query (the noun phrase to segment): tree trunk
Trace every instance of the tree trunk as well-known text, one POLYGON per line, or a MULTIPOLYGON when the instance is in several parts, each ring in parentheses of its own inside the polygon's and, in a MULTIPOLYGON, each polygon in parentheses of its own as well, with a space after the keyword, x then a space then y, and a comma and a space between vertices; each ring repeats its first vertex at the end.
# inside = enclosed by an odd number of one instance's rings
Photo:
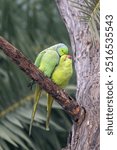
POLYGON ((88 25, 86 23, 80 22, 78 17, 79 15, 78 9, 77 9, 73 7, 71 2, 67 0, 55 0, 62 18, 68 30, 72 48, 73 51, 74 63, 77 76, 77 86, 76 99, 78 103, 86 109, 86 117, 84 121, 81 125, 82 126, 78 126, 74 123, 72 127, 72 133, 68 136, 72 136, 69 138, 69 142, 66 148, 62 149, 65 150, 99 150, 99 142, 100 130, 99 121, 100 123, 99 116, 99 111, 100 113, 99 105, 100 107, 99 98, 100 95, 99 90, 99 42, 97 41, 96 40, 94 45, 89 31, 88 25))

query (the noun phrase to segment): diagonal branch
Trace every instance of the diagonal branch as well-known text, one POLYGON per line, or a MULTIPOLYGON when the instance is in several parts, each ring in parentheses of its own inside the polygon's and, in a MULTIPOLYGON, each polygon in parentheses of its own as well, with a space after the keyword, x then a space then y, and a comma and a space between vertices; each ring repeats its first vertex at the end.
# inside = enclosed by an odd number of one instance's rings
POLYGON ((80 107, 75 100, 71 97, 62 89, 61 89, 56 85, 48 78, 44 76, 44 75, 41 71, 37 69, 35 65, 31 63, 31 61, 26 58, 21 52, 7 41, 4 38, 0 37, 0 49, 17 64, 20 68, 22 70, 32 79, 38 83, 40 87, 53 96, 53 97, 63 108, 72 118, 72 119, 80 125, 84 119, 85 115, 85 111, 84 108, 80 107))

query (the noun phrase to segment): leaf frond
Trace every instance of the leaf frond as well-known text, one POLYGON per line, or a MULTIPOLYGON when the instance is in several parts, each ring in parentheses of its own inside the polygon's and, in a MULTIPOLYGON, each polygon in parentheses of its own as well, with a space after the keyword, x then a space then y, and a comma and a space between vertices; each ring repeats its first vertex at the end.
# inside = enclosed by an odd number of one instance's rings
POLYGON ((98 0, 85 0, 81 2, 73 0, 71 0, 69 1, 73 4, 71 5, 76 8, 80 13, 79 12, 79 17, 81 20, 82 21, 88 24, 92 37, 93 38, 98 40, 99 42, 100 31, 99 33, 100 21, 100 1, 98 0))
POLYGON ((34 94, 30 94, 32 95, 27 96, 24 98, 12 104, 7 108, 0 112, 0 118, 6 115, 11 112, 12 112, 20 107, 25 104, 26 104, 27 101, 30 101, 34 99, 34 94))

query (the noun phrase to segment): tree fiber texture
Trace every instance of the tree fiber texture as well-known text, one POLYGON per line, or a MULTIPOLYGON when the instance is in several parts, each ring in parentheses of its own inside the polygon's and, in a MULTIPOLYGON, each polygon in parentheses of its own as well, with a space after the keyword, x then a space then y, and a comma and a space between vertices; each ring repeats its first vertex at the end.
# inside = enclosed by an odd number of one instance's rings
POLYGON ((71 97, 62 89, 61 89, 56 85, 48 78, 44 76, 44 75, 35 65, 31 63, 31 61, 26 58, 22 53, 7 41, 4 38, 0 37, 0 49, 17 64, 20 68, 22 70, 33 80, 37 82, 35 83, 38 83, 40 87, 53 96, 53 97, 63 108, 72 118, 78 125, 80 125, 84 119, 85 113, 85 112, 84 108, 80 107, 75 100, 71 97))
MULTIPOLYGON (((99 150, 100 148, 100 143, 99 139, 100 135, 100 110, 99 105, 100 107, 99 98, 100 94, 99 89, 99 41, 97 40, 93 41, 90 34, 88 25, 84 22, 80 22, 80 12, 77 8, 73 7, 73 5, 72 1, 68 0, 55 0, 59 11, 68 31, 71 43, 73 54, 75 67, 77 78, 77 88, 76 97, 78 104, 79 104, 85 108, 87 113, 85 119, 81 125, 82 126, 78 126, 74 123, 72 127, 72 131, 70 135, 69 134, 69 139, 67 147, 62 149, 63 150, 99 150)), ((81 0, 77 1, 80 2, 84 2, 81 0)))

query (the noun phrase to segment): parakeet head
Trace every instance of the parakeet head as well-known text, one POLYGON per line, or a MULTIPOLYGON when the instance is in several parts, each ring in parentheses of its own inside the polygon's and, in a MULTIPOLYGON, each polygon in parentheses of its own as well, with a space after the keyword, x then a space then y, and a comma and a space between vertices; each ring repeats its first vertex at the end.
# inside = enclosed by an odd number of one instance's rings
POLYGON ((61 43, 60 42, 57 46, 56 50, 60 56, 67 54, 68 54, 68 48, 65 44, 61 43))
POLYGON ((68 66, 72 64, 72 56, 70 55, 65 55, 61 56, 59 64, 64 66, 68 66))

